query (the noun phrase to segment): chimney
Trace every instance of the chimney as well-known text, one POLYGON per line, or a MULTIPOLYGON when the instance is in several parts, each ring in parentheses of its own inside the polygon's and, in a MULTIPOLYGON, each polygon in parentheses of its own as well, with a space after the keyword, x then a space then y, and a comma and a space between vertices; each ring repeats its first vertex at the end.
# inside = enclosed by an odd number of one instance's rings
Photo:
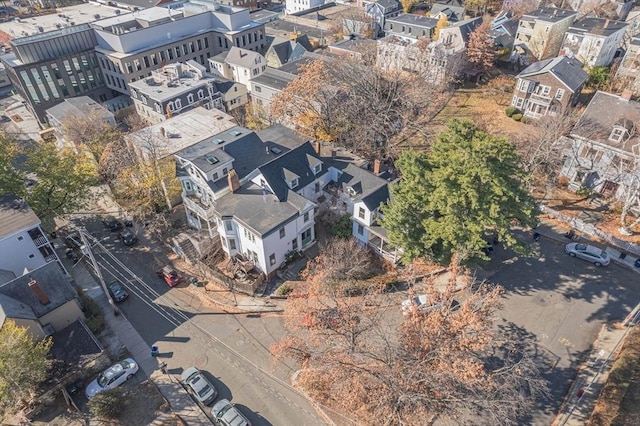
POLYGON ((374 161, 373 172, 376 176, 377 175, 380 173, 380 169, 381 163, 379 159, 377 159, 374 161))
POLYGON ((610 21, 609 19, 606 19, 604 25, 605 30, 607 28, 608 28, 610 21))
POLYGON ((314 143, 314 149, 316 153, 320 155, 321 153, 321 142, 319 140, 315 140, 314 143))
POLYGON ((230 170, 227 177, 228 179, 228 183, 230 191, 233 192, 237 191, 240 187, 238 175, 236 173, 234 169, 230 170))
POLYGON ((554 9, 553 14, 554 17, 557 16, 558 12, 558 9, 554 9))
POLYGON ((159 130, 162 137, 166 137, 166 132, 164 127, 160 127, 160 129, 159 130))
POLYGON ((630 100, 633 92, 631 90, 627 89, 625 89, 620 96, 623 99, 627 101, 631 101, 630 100))
POLYGON ((337 156, 337 152, 334 148, 332 151, 331 149, 331 157, 334 158, 337 156))
POLYGON ((46 305, 50 303, 50 301, 43 291, 39 285, 36 280, 32 279, 31 280, 28 284, 29 288, 32 290, 35 295, 43 305, 46 305))

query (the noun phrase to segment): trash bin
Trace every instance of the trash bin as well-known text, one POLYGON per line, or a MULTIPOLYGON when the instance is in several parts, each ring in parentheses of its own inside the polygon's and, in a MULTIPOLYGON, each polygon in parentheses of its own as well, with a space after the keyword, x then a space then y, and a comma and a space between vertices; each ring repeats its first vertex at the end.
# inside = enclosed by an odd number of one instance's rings
POLYGON ((151 356, 153 357, 157 357, 159 354, 159 350, 158 346, 152 346, 151 349, 151 356))
POLYGON ((620 259, 625 259, 627 255, 627 253, 625 252, 621 252, 619 256, 620 259))
POLYGON ((638 259, 634 262, 634 266, 640 268, 640 259, 638 259))

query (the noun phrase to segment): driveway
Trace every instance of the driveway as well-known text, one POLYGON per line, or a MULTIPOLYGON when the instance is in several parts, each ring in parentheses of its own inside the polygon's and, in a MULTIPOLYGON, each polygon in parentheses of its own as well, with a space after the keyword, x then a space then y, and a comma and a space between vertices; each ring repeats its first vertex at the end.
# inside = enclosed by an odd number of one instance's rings
POLYGON ((506 288, 503 298, 504 305, 500 313, 503 319, 501 327, 519 335, 533 337, 537 343, 537 354, 543 366, 543 374, 550 382, 551 397, 545 401, 539 401, 538 412, 532 414, 531 424, 551 424, 581 364, 589 353, 592 345, 603 325, 621 321, 640 300, 640 276, 637 272, 613 264, 599 268, 587 262, 567 256, 564 251, 564 243, 542 238, 533 246, 534 252, 530 258, 497 248, 486 268, 492 274, 490 280, 506 288))

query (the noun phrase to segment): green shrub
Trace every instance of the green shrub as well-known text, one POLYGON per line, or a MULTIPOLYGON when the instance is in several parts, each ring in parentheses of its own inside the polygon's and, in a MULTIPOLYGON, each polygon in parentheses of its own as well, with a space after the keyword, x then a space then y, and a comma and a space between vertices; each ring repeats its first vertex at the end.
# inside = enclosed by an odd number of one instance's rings
POLYGON ((508 117, 512 117, 514 114, 518 112, 518 110, 517 108, 513 106, 510 106, 506 108, 505 112, 508 117))
POLYGON ((516 113, 511 116, 512 119, 516 121, 521 121, 523 117, 524 116, 520 113, 516 113))
POLYGON ((337 222, 331 229, 331 235, 335 237, 345 239, 343 238, 348 238, 352 236, 352 224, 349 214, 344 214, 346 215, 341 216, 337 222))
POLYGON ((524 124, 528 124, 530 123, 530 119, 527 117, 525 117, 523 116, 520 121, 522 121, 520 122, 524 124))
POLYGON ((123 410, 123 406, 125 403, 124 391, 120 388, 114 388, 100 393, 90 399, 87 405, 91 414, 97 417, 105 419, 116 419, 123 410))
POLYGON ((582 196, 588 196, 594 191, 591 189, 583 186, 576 191, 576 194, 582 196))
POLYGON ((86 324, 93 333, 97 333, 101 331, 105 324, 104 317, 100 307, 98 305, 93 299, 85 295, 83 291, 79 290, 78 292, 82 309, 85 315, 86 320, 86 324))
POLYGON ((294 289, 287 284, 285 283, 283 284, 277 288, 276 292, 275 292, 277 296, 284 296, 288 295, 294 289))

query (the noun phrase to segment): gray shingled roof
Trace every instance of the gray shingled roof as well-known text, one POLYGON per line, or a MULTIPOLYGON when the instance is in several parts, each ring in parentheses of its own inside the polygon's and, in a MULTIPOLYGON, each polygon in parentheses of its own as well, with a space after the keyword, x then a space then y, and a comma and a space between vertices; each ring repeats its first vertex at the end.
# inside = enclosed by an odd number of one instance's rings
POLYGON ((80 96, 76 97, 68 98, 62 102, 48 109, 46 112, 60 122, 64 121, 67 117, 76 115, 81 116, 92 113, 96 115, 96 117, 106 120, 113 119, 113 114, 107 109, 94 100, 87 96, 80 96))
POLYGON ((36 320, 37 318, 30 306, 19 301, 11 297, 1 294, 0 295, 0 329, 8 317, 8 319, 27 319, 36 320))
POLYGON ((259 53, 249 50, 240 48, 233 46, 225 57, 224 62, 234 65, 246 68, 251 68, 257 64, 256 59, 259 58, 265 59, 259 53))
POLYGON ((392 9, 400 6, 400 2, 396 0, 378 0, 374 1, 381 6, 386 9, 392 9))
POLYGON ((282 90, 288 86, 295 77, 296 76, 287 72, 277 69, 267 67, 264 73, 252 79, 252 83, 278 90, 282 90))
POLYGON ((0 286, 0 293, 16 300, 30 307, 38 318, 50 312, 71 300, 75 299, 77 295, 68 278, 64 273, 57 262, 50 262, 37 269, 31 271, 26 274, 0 286), (28 285, 32 278, 35 280, 51 303, 43 305, 33 291, 28 285))
POLYGON ((341 185, 346 194, 347 187, 352 187, 356 190, 357 194, 353 197, 354 201, 363 201, 369 210, 373 210, 379 207, 380 203, 387 201, 389 197, 388 182, 364 169, 349 162, 334 159, 330 159, 330 166, 343 171, 337 184, 341 185))
POLYGON ((571 16, 577 15, 577 12, 571 10, 549 7, 541 7, 533 11, 525 14, 522 18, 522 20, 527 21, 533 21, 538 20, 546 22, 550 22, 554 23, 565 19, 571 16))
POLYGON ((449 21, 458 21, 464 18, 465 11, 464 7, 457 6, 438 3, 434 3, 431 8, 430 13, 433 17, 434 16, 442 12, 446 16, 449 21))
POLYGON ((438 20, 433 18, 412 14, 402 13, 395 17, 386 19, 386 22, 390 22, 410 25, 423 28, 434 28, 437 26, 438 20))
POLYGON ((586 33, 596 35, 601 35, 606 37, 628 26, 626 22, 593 17, 587 17, 576 21, 568 28, 567 33, 583 34, 586 33))
POLYGON ((640 102, 628 101, 618 96, 604 92, 598 91, 591 100, 579 120, 574 127, 571 133, 575 135, 632 153, 632 148, 640 144, 640 102), (612 141, 609 139, 615 124, 626 126, 635 124, 635 135, 623 143, 612 141))
POLYGON ((546 73, 554 75, 561 83, 574 92, 580 88, 588 79, 588 74, 582 68, 582 64, 578 60, 565 57, 557 57, 533 63, 522 71, 518 76, 524 78, 546 73))
POLYGON ((259 170, 264 177, 275 196, 281 201, 286 201, 289 193, 291 192, 286 182, 287 178, 287 171, 292 173, 298 176, 299 180, 298 186, 291 189, 298 190, 306 186, 316 179, 327 172, 327 166, 323 166, 322 170, 319 174, 314 175, 308 159, 308 156, 320 158, 308 141, 278 158, 260 167, 259 170))
POLYGON ((5 194, 0 199, 0 238, 12 235, 22 230, 30 229, 40 224, 40 220, 22 199, 10 194, 5 194))

